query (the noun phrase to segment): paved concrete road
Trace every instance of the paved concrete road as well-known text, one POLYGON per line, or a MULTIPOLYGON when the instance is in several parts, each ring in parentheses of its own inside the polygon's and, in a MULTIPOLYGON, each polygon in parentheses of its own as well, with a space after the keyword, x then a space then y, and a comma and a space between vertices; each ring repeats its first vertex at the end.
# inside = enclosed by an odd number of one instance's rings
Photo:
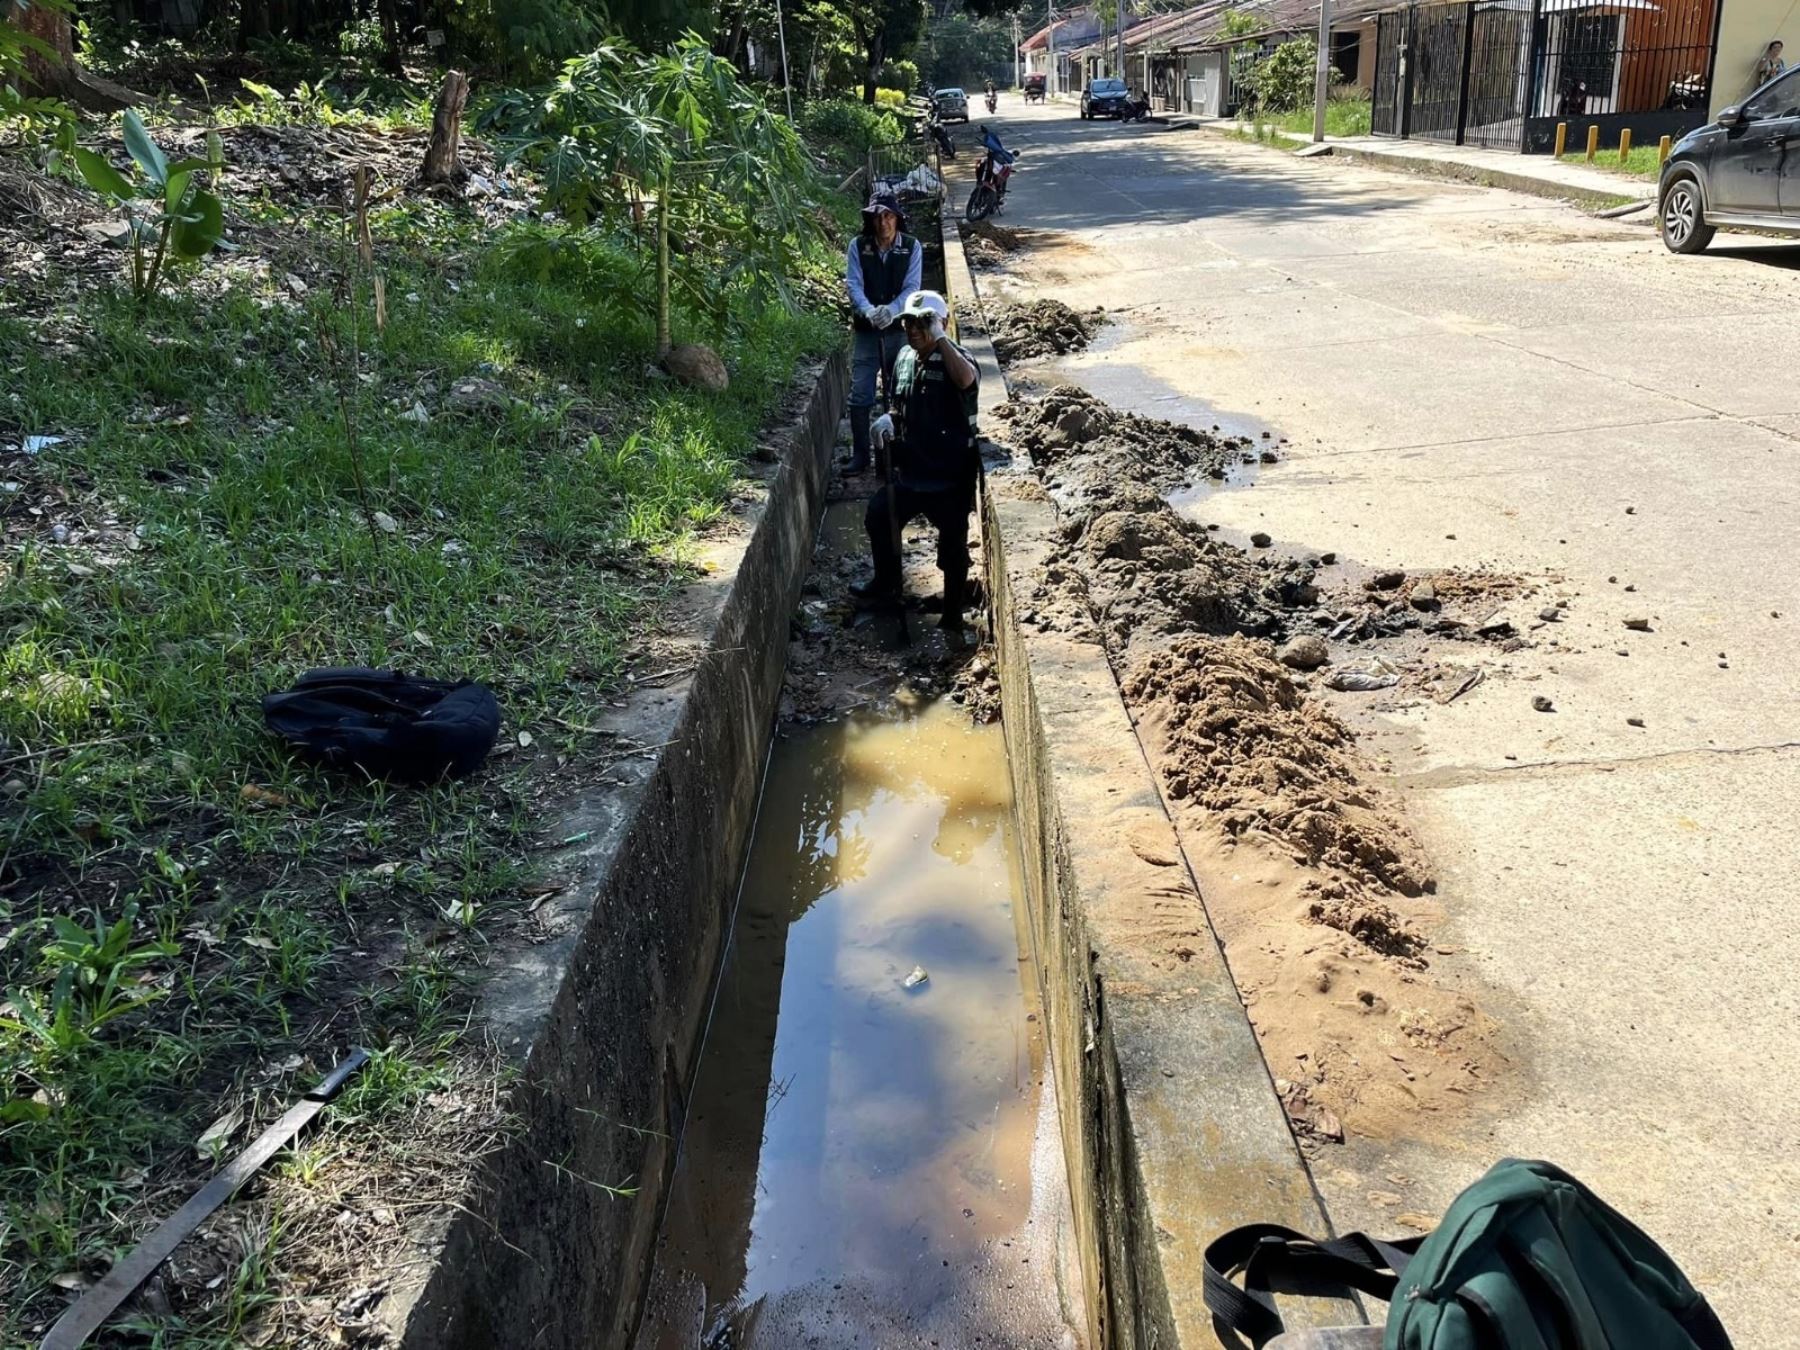
POLYGON ((1601 222, 1550 202, 1285 155, 1211 136, 1082 123, 1058 109, 994 120, 1027 149, 1004 224, 1055 229, 989 286, 1107 307, 1117 317, 1100 344, 1056 370, 1133 410, 1291 438, 1286 461, 1198 506, 1240 539, 1261 528, 1295 551, 1333 550, 1361 565, 1499 569, 1538 579, 1570 604, 1568 621, 1455 705, 1348 712, 1393 773, 1441 873, 1449 942, 1470 952, 1460 973, 1511 1026, 1524 1053, 1517 1108, 1433 1149, 1358 1141, 1321 1164, 1319 1180, 1340 1226, 1395 1226, 1369 1192, 1402 1192, 1405 1208, 1434 1213, 1493 1158, 1509 1154, 1551 1157, 1590 1181, 1667 1243, 1716 1302, 1740 1347, 1800 1345, 1800 823, 1800 247, 1726 237, 1704 258, 1673 258, 1645 227, 1601 222), (1530 709, 1535 692, 1555 700, 1551 716, 1530 709), (1650 634, 1622 628, 1632 616, 1652 618, 1650 634))

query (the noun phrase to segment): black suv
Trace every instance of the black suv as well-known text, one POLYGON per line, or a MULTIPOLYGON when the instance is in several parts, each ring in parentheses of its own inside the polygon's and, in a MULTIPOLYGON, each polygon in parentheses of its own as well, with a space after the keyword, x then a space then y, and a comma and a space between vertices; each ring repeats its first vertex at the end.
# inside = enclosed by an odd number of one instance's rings
POLYGON ((1690 133, 1676 145, 1660 176, 1658 207, 1663 240, 1672 252, 1694 254, 1706 248, 1719 226, 1733 226, 1800 235, 1800 67, 1780 75, 1739 104, 1722 110, 1716 122, 1690 133))
POLYGON ((1129 101, 1128 89, 1124 80, 1116 77, 1095 79, 1087 84, 1080 97, 1080 115, 1084 120, 1102 116, 1118 117, 1123 114, 1129 101))

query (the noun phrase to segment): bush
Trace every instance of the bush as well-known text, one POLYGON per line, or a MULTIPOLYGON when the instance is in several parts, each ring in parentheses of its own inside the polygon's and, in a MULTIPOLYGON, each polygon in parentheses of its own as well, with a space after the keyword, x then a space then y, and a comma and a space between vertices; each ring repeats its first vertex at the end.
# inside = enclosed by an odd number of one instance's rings
POLYGON ((878 107, 898 109, 903 108, 908 97, 902 90, 884 87, 876 89, 876 103, 878 107))
POLYGON ((1317 47, 1314 38, 1306 37, 1292 40, 1277 47, 1253 72, 1252 81, 1260 108, 1270 112, 1283 112, 1306 106, 1312 101, 1315 83, 1317 47))
POLYGON ((901 119, 889 109, 869 106, 851 99, 812 100, 799 114, 801 128, 809 138, 848 150, 860 155, 877 146, 897 144, 905 139, 905 130, 901 119))
POLYGON ((905 94, 919 90, 923 84, 920 68, 916 62, 906 59, 887 60, 883 69, 883 76, 888 86, 898 90, 905 94))

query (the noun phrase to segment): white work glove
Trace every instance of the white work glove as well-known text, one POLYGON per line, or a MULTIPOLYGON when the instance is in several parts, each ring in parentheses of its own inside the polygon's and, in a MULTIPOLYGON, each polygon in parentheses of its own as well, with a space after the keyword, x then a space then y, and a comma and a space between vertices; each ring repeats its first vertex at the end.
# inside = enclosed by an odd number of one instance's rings
POLYGON ((883 330, 891 326, 895 320, 895 312, 890 305, 874 306, 869 316, 870 321, 876 329, 883 330))
POLYGON ((934 343, 943 339, 947 336, 946 330, 942 318, 934 314, 931 318, 928 333, 934 343))
POLYGON ((878 449, 884 449, 894 440, 896 433, 895 425, 891 414, 884 413, 870 424, 871 444, 878 449))

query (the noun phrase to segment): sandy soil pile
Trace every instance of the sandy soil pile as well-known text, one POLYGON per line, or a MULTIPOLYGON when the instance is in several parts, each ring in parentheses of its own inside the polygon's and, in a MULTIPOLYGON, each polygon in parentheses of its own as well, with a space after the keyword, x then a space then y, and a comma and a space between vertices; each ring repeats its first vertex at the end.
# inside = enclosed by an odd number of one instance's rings
POLYGON ((1000 312, 991 331, 997 354, 1005 361, 1058 356, 1084 349, 1105 319, 1100 311, 1081 313, 1056 300, 1044 298, 1023 306, 1008 307, 1000 312))
POLYGON ((1350 732, 1275 659, 1272 643, 1247 638, 1189 636, 1137 660, 1121 681, 1148 755, 1159 777, 1285 1103, 1303 1139, 1335 1141, 1350 1133, 1377 1137, 1417 1131, 1417 1114, 1454 1110, 1491 1081, 1505 1062, 1495 1044, 1497 1028, 1471 1001, 1430 978, 1428 928, 1439 916, 1425 896, 1435 888, 1430 867, 1395 803, 1369 787, 1350 732))

